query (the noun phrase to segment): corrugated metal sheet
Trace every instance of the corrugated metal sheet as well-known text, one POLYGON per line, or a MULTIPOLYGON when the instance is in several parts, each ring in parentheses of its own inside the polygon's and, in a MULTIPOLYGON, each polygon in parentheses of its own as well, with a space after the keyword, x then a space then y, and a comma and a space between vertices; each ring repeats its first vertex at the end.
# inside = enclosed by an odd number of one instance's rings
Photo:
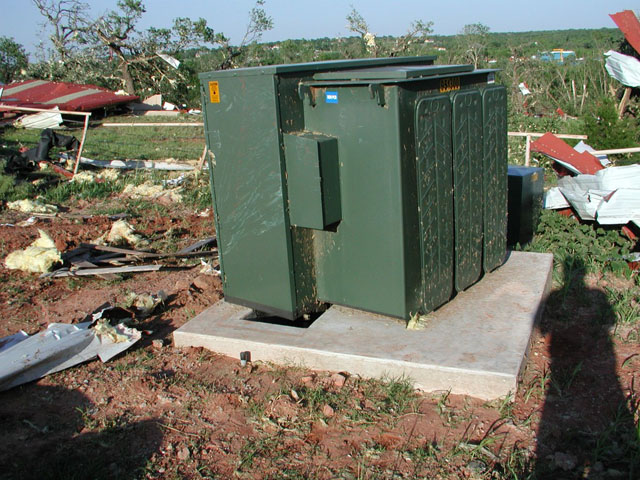
POLYGON ((572 172, 578 174, 594 174, 598 171, 603 169, 602 165, 596 157, 587 152, 578 152, 569 146, 568 144, 551 133, 547 133, 531 144, 531 151, 541 153, 548 156, 572 172))
POLYGON ((6 85, 0 101, 0 105, 39 108, 52 108, 58 106, 61 110, 76 111, 90 111, 108 106, 137 101, 139 97, 132 95, 119 95, 112 91, 92 85, 84 85, 60 82, 51 82, 43 80, 27 80, 6 85))
POLYGON ((637 52, 640 53, 640 23, 632 10, 625 10, 614 14, 610 14, 610 16, 624 35, 626 39, 637 52))

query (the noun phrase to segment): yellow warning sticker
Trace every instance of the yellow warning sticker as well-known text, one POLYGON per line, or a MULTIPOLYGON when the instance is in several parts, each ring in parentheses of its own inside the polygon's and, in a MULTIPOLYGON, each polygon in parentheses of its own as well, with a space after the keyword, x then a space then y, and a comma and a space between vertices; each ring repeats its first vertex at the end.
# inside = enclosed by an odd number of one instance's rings
POLYGON ((460 90, 460 77, 452 77, 450 78, 444 78, 440 80, 440 86, 439 91, 442 93, 458 90, 460 90))
POLYGON ((211 103, 220 103, 220 97, 219 86, 217 81, 210 81, 209 83, 209 87, 210 99, 211 103))

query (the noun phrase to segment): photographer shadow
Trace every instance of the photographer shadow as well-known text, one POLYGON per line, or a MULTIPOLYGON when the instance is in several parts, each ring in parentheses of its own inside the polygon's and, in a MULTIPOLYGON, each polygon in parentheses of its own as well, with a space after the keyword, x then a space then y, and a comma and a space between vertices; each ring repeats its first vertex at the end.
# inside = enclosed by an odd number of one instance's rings
POLYGON ((94 415, 97 410, 83 393, 58 386, 42 386, 32 383, 0 393, 0 422, 3 432, 0 438, 0 479, 6 480, 41 479, 131 479, 144 477, 145 468, 154 453, 159 451, 163 435, 156 419, 133 420, 125 415, 118 417, 99 419, 94 415))
POLYGON ((536 456, 533 477, 538 479, 603 478, 640 478, 640 445, 634 416, 637 406, 633 394, 626 393, 618 379, 617 362, 611 335, 617 317, 603 291, 589 287, 585 281, 585 265, 580 258, 570 256, 562 261, 564 285, 550 295, 540 327, 541 333, 546 339, 550 358, 548 370, 544 373, 547 389, 537 436, 536 456))

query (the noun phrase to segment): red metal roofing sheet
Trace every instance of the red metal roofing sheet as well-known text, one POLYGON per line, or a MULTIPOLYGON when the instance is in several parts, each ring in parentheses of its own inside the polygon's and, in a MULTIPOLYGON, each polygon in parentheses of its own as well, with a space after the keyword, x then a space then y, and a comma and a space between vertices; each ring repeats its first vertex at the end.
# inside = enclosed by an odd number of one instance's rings
POLYGON ((578 171, 584 174, 594 174, 598 171, 604 168, 598 159, 590 153, 586 152, 579 153, 562 140, 551 133, 545 133, 544 135, 531 144, 531 151, 538 152, 571 165, 578 171))
POLYGON ((27 80, 6 85, 0 101, 1 105, 41 108, 53 108, 57 106, 60 110, 79 111, 90 111, 107 106, 131 102, 140 98, 132 95, 119 95, 112 91, 92 85, 83 85, 60 82, 51 82, 43 80, 27 80))
POLYGON ((625 10, 614 14, 610 14, 610 16, 624 35, 626 39, 639 54, 640 52, 640 23, 632 10, 625 10))

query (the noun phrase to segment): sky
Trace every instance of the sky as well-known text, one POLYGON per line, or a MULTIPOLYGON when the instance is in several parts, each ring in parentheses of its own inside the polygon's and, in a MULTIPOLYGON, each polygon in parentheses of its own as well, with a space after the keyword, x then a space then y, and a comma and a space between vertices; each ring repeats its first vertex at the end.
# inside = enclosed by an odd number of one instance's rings
MULTIPOLYGON (((349 36, 346 18, 353 6, 369 24, 371 32, 377 35, 403 35, 414 20, 433 21, 434 34, 451 35, 458 33, 465 24, 480 23, 487 25, 492 32, 498 32, 615 27, 608 14, 635 7, 627 2, 616 0, 541 0, 534 1, 502 0, 459 0, 455 1, 409 0, 353 0, 349 1, 329 0, 266 0, 264 8, 273 19, 274 28, 263 35, 263 42, 289 39, 349 36)), ((175 17, 204 18, 215 31, 223 33, 235 43, 241 42, 248 20, 248 14, 256 0, 217 1, 213 0, 143 0, 147 11, 140 22, 141 27, 169 27, 175 17)), ((12 37, 32 54, 42 37, 40 26, 44 20, 30 0, 0 0, 0 36, 12 37)), ((96 16, 116 6, 116 0, 85 0, 96 16)))

